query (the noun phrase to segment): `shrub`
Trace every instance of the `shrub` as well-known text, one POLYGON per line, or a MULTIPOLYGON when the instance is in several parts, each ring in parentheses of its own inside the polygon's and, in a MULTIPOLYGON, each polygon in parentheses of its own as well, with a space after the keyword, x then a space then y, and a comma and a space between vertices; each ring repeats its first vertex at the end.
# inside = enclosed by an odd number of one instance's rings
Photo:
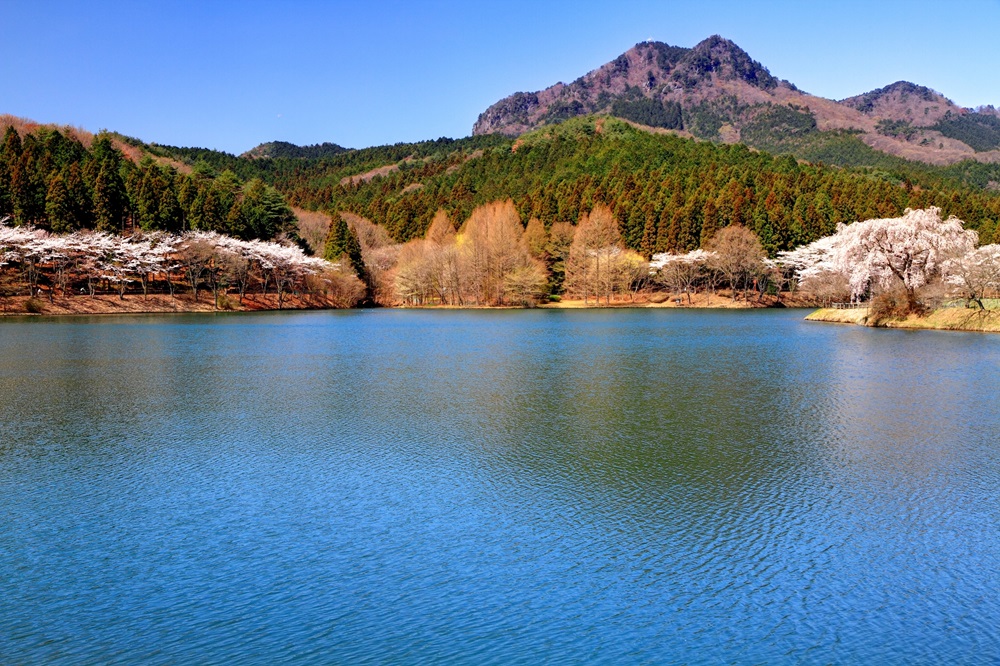
POLYGON ((220 310, 231 311, 237 309, 237 305, 229 295, 221 292, 217 297, 216 302, 216 307, 220 310))
POLYGON ((875 323, 887 320, 902 319, 912 312, 909 306, 906 290, 898 289, 881 293, 871 299, 868 314, 868 320, 875 323))
POLYGON ((24 308, 27 313, 38 314, 44 312, 44 303, 39 299, 32 297, 26 300, 24 304, 24 308))

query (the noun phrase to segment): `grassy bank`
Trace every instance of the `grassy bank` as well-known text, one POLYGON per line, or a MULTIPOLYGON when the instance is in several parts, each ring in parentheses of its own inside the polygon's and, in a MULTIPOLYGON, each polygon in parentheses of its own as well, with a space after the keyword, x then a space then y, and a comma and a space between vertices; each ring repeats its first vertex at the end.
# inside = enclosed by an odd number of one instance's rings
POLYGON ((911 315, 905 318, 870 319, 866 309, 840 309, 820 308, 805 318, 810 321, 857 324, 866 326, 905 329, 949 330, 981 332, 1000 332, 1000 310, 984 310, 961 308, 942 308, 921 316, 911 315))

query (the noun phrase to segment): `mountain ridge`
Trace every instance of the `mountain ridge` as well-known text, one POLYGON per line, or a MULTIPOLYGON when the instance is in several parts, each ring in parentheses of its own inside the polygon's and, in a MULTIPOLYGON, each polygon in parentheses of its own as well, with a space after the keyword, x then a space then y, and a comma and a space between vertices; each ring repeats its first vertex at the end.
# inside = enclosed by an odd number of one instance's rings
MULTIPOLYGON (((745 143, 751 147, 772 150, 779 146, 796 155, 795 146, 789 146, 786 131, 791 111, 801 116, 791 122, 811 135, 842 131, 855 134, 870 147, 893 156, 935 164, 950 164, 967 159, 985 162, 1000 162, 1000 114, 993 106, 964 109, 933 89, 903 81, 838 101, 805 93, 792 83, 773 76, 768 69, 733 42, 715 34, 689 49, 652 41, 641 42, 613 60, 567 84, 560 82, 539 91, 514 93, 494 103, 480 114, 473 127, 473 135, 496 133, 514 136, 580 115, 606 114, 655 128, 687 132, 696 137, 723 143, 745 143)), ((814 143, 830 137, 810 136, 808 142, 814 143)))

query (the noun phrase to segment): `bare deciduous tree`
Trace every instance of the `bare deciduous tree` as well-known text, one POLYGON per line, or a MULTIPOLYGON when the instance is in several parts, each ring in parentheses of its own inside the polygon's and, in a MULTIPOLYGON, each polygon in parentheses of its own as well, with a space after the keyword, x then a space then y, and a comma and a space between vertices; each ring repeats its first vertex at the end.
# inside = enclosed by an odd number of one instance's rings
POLYGON ((598 302, 602 296, 608 304, 614 289, 613 273, 611 269, 611 263, 621 252, 622 239, 618 224, 609 208, 598 204, 590 213, 582 216, 578 223, 566 262, 566 290, 583 296, 586 303, 592 294, 598 302))
POLYGON ((747 290, 751 287, 753 275, 761 270, 766 254, 756 234, 748 228, 740 226, 729 226, 718 231, 708 243, 708 249, 712 254, 709 266, 719 271, 732 290, 732 301, 736 300, 737 290, 742 288, 746 299, 747 290))

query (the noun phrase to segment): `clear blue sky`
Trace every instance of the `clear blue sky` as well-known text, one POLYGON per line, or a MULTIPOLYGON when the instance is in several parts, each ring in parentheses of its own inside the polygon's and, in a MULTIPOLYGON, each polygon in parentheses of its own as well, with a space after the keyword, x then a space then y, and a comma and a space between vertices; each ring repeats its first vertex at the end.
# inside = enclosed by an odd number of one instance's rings
POLYGON ((781 2, 706 0, 531 2, 411 2, 341 1, 49 2, 42 0, 0 0, 0 112, 93 130, 107 128, 157 143, 208 147, 239 153, 269 139, 305 144, 329 141, 352 147, 468 135, 480 111, 511 92, 539 90, 557 81, 571 81, 647 38, 688 47, 715 33, 733 40, 774 74, 813 94, 839 99, 904 80, 932 87, 964 107, 1000 103, 1000 0, 781 2))

